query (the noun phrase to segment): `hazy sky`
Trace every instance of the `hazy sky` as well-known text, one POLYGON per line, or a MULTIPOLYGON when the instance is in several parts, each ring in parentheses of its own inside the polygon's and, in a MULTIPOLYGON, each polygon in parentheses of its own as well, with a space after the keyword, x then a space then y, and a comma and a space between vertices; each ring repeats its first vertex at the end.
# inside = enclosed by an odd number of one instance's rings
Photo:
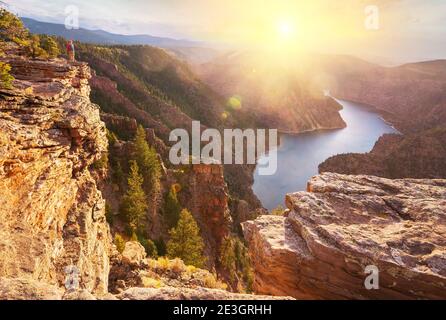
POLYGON ((113 32, 127 34, 145 33, 153 35, 202 40, 250 44, 269 43, 273 41, 278 31, 290 37, 289 41, 317 50, 394 58, 411 59, 446 58, 446 0, 310 0, 306 1, 292 0, 128 0, 124 1, 112 0, 2 0, 11 5, 12 9, 21 15, 51 22, 63 22, 65 18, 65 8, 69 5, 76 5, 79 9, 81 27, 102 29, 113 32), (367 5, 376 5, 379 9, 380 24, 378 30, 367 30, 364 26, 366 15, 364 11, 367 5))

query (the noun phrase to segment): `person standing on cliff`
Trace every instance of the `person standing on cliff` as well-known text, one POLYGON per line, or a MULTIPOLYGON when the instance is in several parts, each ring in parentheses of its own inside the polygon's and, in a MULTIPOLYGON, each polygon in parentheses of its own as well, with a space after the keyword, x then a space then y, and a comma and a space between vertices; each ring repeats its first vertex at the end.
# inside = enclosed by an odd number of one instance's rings
POLYGON ((73 40, 69 40, 71 41, 67 42, 66 47, 67 52, 68 56, 70 62, 74 62, 75 60, 75 49, 74 45, 73 40))

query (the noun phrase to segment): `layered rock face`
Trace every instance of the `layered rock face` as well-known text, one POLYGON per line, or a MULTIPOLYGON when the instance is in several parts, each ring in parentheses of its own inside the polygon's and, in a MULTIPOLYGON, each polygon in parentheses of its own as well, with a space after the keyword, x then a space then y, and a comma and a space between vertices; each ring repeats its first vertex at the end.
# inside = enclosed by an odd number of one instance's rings
POLYGON ((105 220, 104 208, 105 204, 88 169, 91 164, 100 158, 107 148, 105 128, 99 117, 99 108, 90 102, 88 80, 90 76, 89 69, 84 63, 69 64, 64 60, 43 61, 26 59, 9 53, 4 59, 12 66, 12 74, 16 79, 12 90, 0 89, 0 276, 8 278, 22 278, 57 286, 64 286, 67 275, 67 266, 77 267, 74 272, 79 275, 80 286, 90 292, 103 293, 107 291, 108 283, 109 259, 111 244, 108 225, 105 220))
POLYGON ((369 176, 350 176, 326 173, 312 179, 308 185, 308 192, 300 192, 287 195, 286 200, 289 211, 284 217, 262 216, 256 220, 244 223, 243 227, 255 271, 255 291, 261 294, 290 295, 296 298, 309 299, 446 299, 446 180, 391 180, 369 176), (379 272, 379 289, 366 290, 365 283, 370 274, 365 272, 367 266, 375 266, 379 272))
POLYGON ((290 297, 279 297, 259 295, 241 294, 233 293, 223 290, 204 288, 198 288, 194 289, 186 288, 167 287, 158 289, 150 288, 131 288, 116 296, 118 299, 127 300, 234 300, 295 300, 290 297))
POLYGON ((210 257, 208 264, 210 267, 214 267, 216 261, 219 256, 220 248, 223 239, 230 233, 231 227, 231 216, 229 211, 228 202, 229 197, 227 188, 223 174, 223 166, 219 165, 209 165, 201 164, 199 165, 192 165, 189 173, 181 183, 184 188, 179 194, 182 203, 190 210, 200 227, 201 233, 204 239, 206 256, 210 257))

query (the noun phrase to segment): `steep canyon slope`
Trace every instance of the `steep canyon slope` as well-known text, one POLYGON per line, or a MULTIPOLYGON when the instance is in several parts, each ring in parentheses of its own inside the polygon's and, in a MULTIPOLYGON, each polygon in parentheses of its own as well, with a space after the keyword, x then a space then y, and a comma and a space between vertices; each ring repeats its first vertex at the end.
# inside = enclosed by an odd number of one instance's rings
POLYGON ((0 186, 2 193, 0 200, 0 245, 1 249, 0 276, 12 278, 28 277, 55 285, 63 285, 66 276, 65 267, 73 265, 78 268, 83 287, 92 292, 105 293, 108 289, 109 256, 112 250, 109 228, 105 218, 105 203, 88 169, 91 164, 100 158, 107 148, 104 124, 99 120, 99 108, 89 101, 89 69, 84 63, 68 64, 64 59, 52 62, 37 60, 32 61, 10 53, 4 59, 12 66, 12 73, 15 79, 13 90, 0 90, 0 135, 1 139, 0 166, 0 186))
POLYGON ((403 135, 385 135, 376 144, 372 152, 365 154, 349 154, 332 157, 319 166, 321 172, 334 172, 350 174, 369 174, 392 178, 445 178, 446 151, 445 147, 446 139, 445 133, 446 121, 446 62, 443 60, 414 63, 391 68, 382 67, 349 57, 338 56, 321 58, 324 71, 332 78, 326 85, 331 89, 331 93, 338 98, 350 100, 368 105, 382 113, 383 117, 389 121, 399 129, 403 135))

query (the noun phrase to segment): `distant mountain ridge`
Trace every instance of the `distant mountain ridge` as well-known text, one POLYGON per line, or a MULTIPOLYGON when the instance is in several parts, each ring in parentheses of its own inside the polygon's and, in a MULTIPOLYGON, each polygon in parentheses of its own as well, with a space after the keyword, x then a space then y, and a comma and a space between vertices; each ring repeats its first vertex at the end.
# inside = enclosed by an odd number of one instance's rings
POLYGON ((151 45, 165 48, 178 47, 195 47, 200 45, 203 43, 197 41, 185 40, 160 37, 149 35, 126 35, 116 34, 101 30, 91 30, 82 28, 74 30, 69 30, 62 24, 43 22, 29 18, 23 17, 21 19, 25 25, 32 33, 53 35, 87 43, 111 45, 151 45))

